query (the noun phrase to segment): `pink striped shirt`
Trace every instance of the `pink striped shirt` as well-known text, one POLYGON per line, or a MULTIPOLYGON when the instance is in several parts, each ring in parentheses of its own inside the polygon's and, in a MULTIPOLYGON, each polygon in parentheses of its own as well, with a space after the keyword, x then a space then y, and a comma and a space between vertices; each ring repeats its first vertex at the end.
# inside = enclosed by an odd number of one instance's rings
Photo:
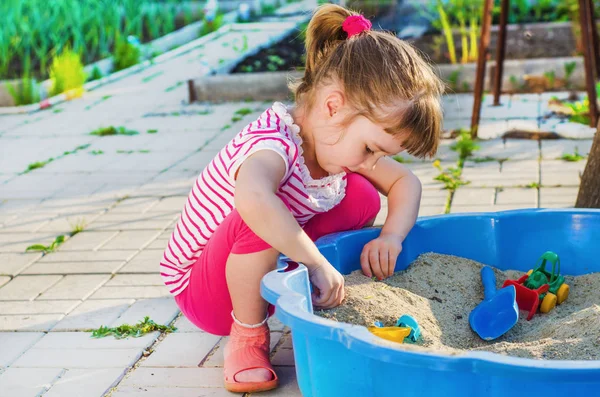
POLYGON ((316 214, 326 212, 339 203, 345 195, 346 179, 345 173, 337 174, 320 179, 312 179, 302 156, 302 139, 299 134, 300 128, 294 123, 284 104, 276 102, 268 109, 236 135, 215 157, 199 175, 192 187, 187 200, 165 250, 160 265, 163 280, 173 295, 178 295, 187 287, 192 265, 196 262, 214 231, 234 208, 235 174, 245 159, 259 150, 271 150, 281 156, 285 163, 286 171, 277 194, 290 205, 293 215, 302 227, 316 214))

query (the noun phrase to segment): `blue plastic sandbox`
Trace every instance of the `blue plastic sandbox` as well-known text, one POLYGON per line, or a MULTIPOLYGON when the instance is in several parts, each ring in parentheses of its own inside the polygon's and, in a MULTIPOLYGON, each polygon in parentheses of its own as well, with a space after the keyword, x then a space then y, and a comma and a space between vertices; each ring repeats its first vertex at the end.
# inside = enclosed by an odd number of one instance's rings
MULTIPOLYGON (((298 383, 304 397, 368 396, 505 397, 541 395, 554 396, 600 396, 600 361, 569 361, 525 359, 485 352, 471 352, 458 356, 429 352, 408 351, 401 345, 387 342, 373 335, 364 327, 340 323, 313 315, 307 269, 302 265, 284 272, 287 262, 282 257, 278 269, 267 274, 262 280, 261 291, 264 298, 276 306, 276 316, 291 329, 298 383)), ((422 253, 432 252, 462 256, 502 269, 516 269, 524 272, 533 267, 541 254, 549 250, 556 252, 561 260, 561 273, 572 275, 600 272, 600 210, 559 209, 555 210, 527 209, 501 212, 446 215, 420 218, 403 244, 403 251, 397 262, 396 270, 404 269, 422 253)), ((379 227, 335 234, 319 239, 316 246, 343 275, 360 268, 359 257, 364 244, 379 235, 379 227)))

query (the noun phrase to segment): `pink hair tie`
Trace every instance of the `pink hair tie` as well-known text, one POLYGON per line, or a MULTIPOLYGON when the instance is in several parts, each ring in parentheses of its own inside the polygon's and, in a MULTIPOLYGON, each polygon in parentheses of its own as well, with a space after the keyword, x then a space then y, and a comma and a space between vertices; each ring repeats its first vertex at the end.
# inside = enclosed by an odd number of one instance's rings
POLYGON ((357 34, 370 30, 372 26, 371 22, 362 15, 351 15, 346 18, 342 25, 343 30, 347 33, 348 37, 349 38, 357 34))

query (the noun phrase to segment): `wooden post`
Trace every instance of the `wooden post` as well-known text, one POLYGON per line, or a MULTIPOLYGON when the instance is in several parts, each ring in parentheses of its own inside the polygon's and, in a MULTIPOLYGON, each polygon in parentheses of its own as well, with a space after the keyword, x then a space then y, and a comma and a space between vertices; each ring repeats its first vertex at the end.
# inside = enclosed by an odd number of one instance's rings
POLYGON ((593 11, 592 0, 579 0, 579 11, 584 54, 584 67, 586 83, 586 90, 588 95, 589 107, 590 126, 595 127, 598 121, 598 111, 596 89, 596 62, 595 55, 597 51, 592 47, 593 37, 594 18, 593 11))
POLYGON ((597 129, 585 168, 582 176, 575 207, 580 208, 600 208, 600 178, 597 177, 600 175, 600 121, 597 127, 597 129))
POLYGON ((491 25, 493 5, 494 0, 485 0, 482 22, 481 34, 477 64, 476 78, 474 90, 474 101, 471 125, 471 134, 472 138, 476 138, 480 116, 482 97, 484 88, 486 63, 490 38, 491 25))
POLYGON ((197 101, 197 96, 194 84, 194 80, 193 79, 189 79, 188 82, 188 91, 189 103, 192 103, 197 101))
POLYGON ((500 99, 503 77, 503 64, 505 56, 506 40, 506 30, 508 15, 510 8, 510 0, 502 0, 499 30, 496 55, 496 63, 494 83, 493 91, 494 95, 494 99, 493 106, 499 106, 500 104, 499 97, 500 99))

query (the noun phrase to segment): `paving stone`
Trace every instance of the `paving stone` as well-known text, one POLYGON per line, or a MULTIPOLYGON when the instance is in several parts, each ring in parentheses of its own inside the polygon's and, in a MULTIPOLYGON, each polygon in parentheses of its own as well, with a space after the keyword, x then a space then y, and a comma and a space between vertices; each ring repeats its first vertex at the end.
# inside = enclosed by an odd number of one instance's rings
POLYGON ((94 294, 90 296, 90 299, 108 299, 131 298, 139 299, 146 298, 152 298, 167 297, 171 295, 165 285, 161 286, 106 286, 99 288, 94 294))
POLYGON ((129 308, 135 301, 134 299, 111 299, 109 300, 88 300, 84 302, 71 312, 57 324, 53 327, 53 331, 62 331, 81 330, 96 329, 103 325, 111 324, 129 308))
MULTIPOLYGON (((66 215, 55 217, 35 231, 46 232, 50 232, 58 234, 70 234, 76 227, 80 227, 84 228, 101 214, 97 213, 98 214, 88 214, 66 215)), ((81 190, 77 193, 83 194, 81 190)))
POLYGON ((37 397, 42 395, 50 386, 50 385, 62 375, 64 371, 62 368, 10 368, 0 375, 0 395, 4 396, 27 397, 37 397))
POLYGON ((494 187, 525 186, 533 182, 539 183, 539 165, 537 161, 529 160, 523 161, 507 161, 503 163, 501 169, 498 163, 484 163, 474 164, 470 162, 466 162, 463 171, 463 179, 470 182, 469 187, 494 187))
POLYGON ((136 231, 124 231, 120 232, 100 247, 100 250, 141 250, 157 237, 161 233, 157 231, 147 231, 140 230, 136 231))
POLYGON ((64 375, 52 386, 48 392, 43 395, 46 397, 79 397, 83 395, 92 396, 102 396, 120 381, 126 372, 128 368, 109 368, 105 369, 68 369, 64 375))
POLYGON ((180 196, 166 197, 162 199, 158 204, 152 207, 148 211, 148 213, 162 212, 180 214, 187 200, 187 195, 185 196, 180 196))
POLYGON ((192 397, 231 397, 234 395, 223 388, 199 388, 179 387, 176 385, 169 385, 172 387, 156 387, 138 386, 134 387, 130 386, 120 387, 113 393, 112 392, 111 397, 192 397))
POLYGON ((62 368, 123 368, 131 366, 141 357, 142 349, 137 348, 125 349, 87 349, 83 353, 81 349, 73 349, 69 348, 61 349, 39 349, 35 347, 30 349, 14 362, 13 367, 62 368))
POLYGON ((0 287, 7 283, 11 280, 11 277, 7 276, 0 276, 0 287))
POLYGON ((172 387, 176 385, 183 388, 190 387, 221 388, 223 385, 223 372, 222 368, 161 368, 139 367, 128 377, 121 382, 120 386, 127 387, 172 387))
POLYGON ((419 217, 431 216, 435 215, 439 215, 444 213, 445 208, 443 205, 441 208, 438 206, 421 206, 419 210, 419 217))
POLYGON ((511 210, 525 208, 517 204, 513 205, 478 205, 480 206, 472 205, 459 205, 451 207, 451 213, 461 213, 484 212, 493 212, 511 210))
POLYGON ((561 186, 579 186, 580 182, 580 174, 583 173, 586 163, 585 161, 577 162, 570 162, 559 160, 543 160, 541 164, 541 184, 546 187, 561 186))
POLYGON ((60 246, 60 252, 73 251, 91 251, 96 249, 119 233, 118 231, 100 232, 83 231, 70 238, 60 246))
POLYGON ((183 315, 182 315, 175 321, 174 325, 177 329, 176 333, 181 333, 200 332, 204 332, 183 315))
POLYGON ((596 132, 596 127, 592 127, 580 123, 572 122, 566 122, 557 124, 554 129, 557 134, 564 138, 573 139, 592 139, 596 132))
POLYGON ((0 274, 6 275, 15 276, 21 272, 25 269, 31 264, 37 260, 42 257, 42 253, 28 252, 30 253, 0 253, 0 274))
MULTIPOLYGON (((144 252, 153 251, 155 251, 155 256, 156 255, 161 255, 162 257, 162 253, 167 246, 167 244, 168 240, 156 239, 145 248, 144 252)), ((134 261, 137 257, 135 258, 127 264, 128 265, 134 261)), ((139 254, 140 255, 144 254, 143 253, 143 252, 139 254)))
POLYGON ((588 156, 592 145, 592 140, 571 140, 562 139, 558 140, 543 140, 541 143, 543 159, 556 160, 560 159, 565 154, 574 154, 576 150, 581 156, 588 156))
POLYGON ((525 160, 537 160, 539 156, 538 142, 530 140, 519 140, 511 139, 504 141, 500 139, 495 139, 487 141, 482 141, 477 143, 481 148, 474 152, 473 157, 478 158, 484 158, 488 157, 496 159, 525 160))
POLYGON ((496 193, 496 188, 472 188, 463 186, 456 190, 453 196, 452 201, 452 206, 470 206, 493 205, 496 193))
POLYGON ((295 366, 294 356, 293 349, 279 347, 273 355, 272 360, 272 365, 277 366, 295 366))
MULTIPOLYGON (((427 163, 423 164, 407 164, 408 168, 418 177, 421 182, 423 189, 427 189, 430 188, 434 189, 438 189, 444 185, 440 182, 432 179, 439 174, 439 170, 433 167, 432 163, 427 163)), ((442 162, 440 167, 445 168, 456 165, 455 163, 449 162, 442 162)))
POLYGON ((78 251, 60 252, 60 251, 44 256, 38 263, 54 263, 75 262, 84 263, 98 261, 125 261, 131 258, 138 251, 134 250, 103 250, 99 251, 78 251))
POLYGON ((2 352, 0 355, 0 368, 9 366, 14 361, 24 352, 37 342, 41 338, 45 335, 41 332, 0 332, 0 346, 2 346, 2 352))
POLYGON ((43 233, 7 233, 3 230, 0 234, 0 253, 25 253, 27 248, 28 247, 34 244, 40 244, 49 245, 57 236, 53 234, 43 233))
POLYGON ((50 332, 38 341, 33 348, 40 350, 57 350, 61 349, 82 350, 109 349, 113 350, 120 349, 145 349, 153 344, 159 336, 159 332, 154 332, 146 334, 136 338, 130 337, 122 339, 117 339, 113 337, 96 338, 92 338, 90 332, 50 332))
POLYGON ((573 207, 575 204, 579 190, 579 187, 566 187, 554 188, 540 187, 540 208, 561 207, 573 207))
POLYGON ((517 95, 513 95, 510 101, 510 105, 507 110, 506 116, 512 118, 524 118, 537 119, 540 114, 540 96, 537 94, 521 94, 517 95))
POLYGON ((28 232, 32 233, 37 231, 50 221, 50 219, 56 216, 56 214, 50 213, 29 213, 25 214, 19 214, 15 217, 5 222, 1 232, 5 233, 28 232))
POLYGON ((0 313, 13 315, 16 314, 22 315, 43 314, 64 314, 68 313, 80 304, 81 300, 35 300, 33 301, 0 301, 0 313))
MULTIPOLYGON (((41 202, 36 208, 43 210, 51 211, 60 214, 74 215, 77 214, 85 214, 89 213, 94 214, 100 213, 111 207, 115 202, 115 200, 102 199, 102 198, 94 196, 90 197, 80 197, 64 198, 50 198, 41 202)), ((86 175, 86 179, 91 179, 92 175, 86 175)))
POLYGON ((65 316, 62 314, 38 314, 34 315, 28 314, 22 314, 18 315, 0 315, 0 331, 48 331, 59 321, 65 316))
POLYGON ((523 207, 537 208, 538 197, 538 193, 537 189, 527 188, 504 188, 498 190, 496 197, 495 205, 519 205, 523 207))
POLYGON ((260 396, 275 396, 298 397, 302 397, 297 383, 295 367, 275 367, 274 369, 278 376, 279 380, 279 386, 277 389, 265 392, 260 394, 260 396))
MULTIPOLYGON (((190 155, 182 161, 175 164, 171 170, 176 171, 182 171, 187 170, 192 171, 196 174, 198 174, 210 163, 217 153, 217 149, 213 150, 209 150, 205 148, 202 151, 194 153, 190 155)), ((227 142, 223 142, 223 146, 228 143, 227 142)), ((192 184, 190 184, 189 187, 191 189, 192 184)))
POLYGON ((145 316, 149 316, 154 321, 158 324, 169 325, 180 312, 178 307, 176 304, 174 299, 170 297, 171 298, 164 298, 142 299, 137 301, 117 319, 110 326, 117 326, 126 323, 136 323, 143 320, 145 316))
POLYGON ((141 365, 143 367, 197 367, 199 364, 215 346, 222 337, 204 333, 174 333, 167 335, 163 341, 162 340, 155 350, 141 365))
POLYGON ((129 213, 134 214, 140 214, 144 213, 151 208, 157 204, 161 200, 153 197, 140 197, 138 198, 128 198, 117 203, 114 207, 109 210, 108 214, 125 214, 129 213))
POLYGON ((156 240, 162 242, 162 249, 146 249, 140 252, 127 263, 123 268, 119 270, 119 273, 155 273, 160 271, 160 262, 162 259, 164 251, 167 245, 167 240, 156 240))
POLYGON ((116 275, 107 282, 104 286, 112 286, 110 287, 119 286, 164 286, 164 282, 160 274, 156 273, 157 274, 120 274, 116 275))
MULTIPOLYGON (((502 137, 508 130, 508 121, 506 120, 482 119, 479 124, 477 133, 478 138, 483 139, 492 139, 502 137)), ((465 126, 465 128, 470 129, 470 120, 465 126)))
POLYGON ((14 278, 0 289, 0 300, 34 300, 38 295, 52 286, 60 280, 62 276, 55 275, 57 276, 18 276, 14 278))
POLYGON ((124 261, 93 261, 87 262, 70 262, 36 263, 30 266, 21 273, 24 274, 101 274, 110 274, 116 272, 123 265, 124 261))
POLYGON ((275 316, 271 316, 268 320, 268 325, 271 332, 278 331, 283 331, 285 327, 285 325, 275 316))
POLYGON ((109 280, 110 276, 108 275, 67 275, 56 284, 38 297, 38 300, 67 299, 79 299, 84 300, 109 280))
POLYGON ((172 215, 164 215, 160 213, 152 214, 134 215, 126 217, 122 216, 130 214, 107 214, 103 215, 89 225, 88 230, 162 230, 169 226, 175 217, 172 215))

